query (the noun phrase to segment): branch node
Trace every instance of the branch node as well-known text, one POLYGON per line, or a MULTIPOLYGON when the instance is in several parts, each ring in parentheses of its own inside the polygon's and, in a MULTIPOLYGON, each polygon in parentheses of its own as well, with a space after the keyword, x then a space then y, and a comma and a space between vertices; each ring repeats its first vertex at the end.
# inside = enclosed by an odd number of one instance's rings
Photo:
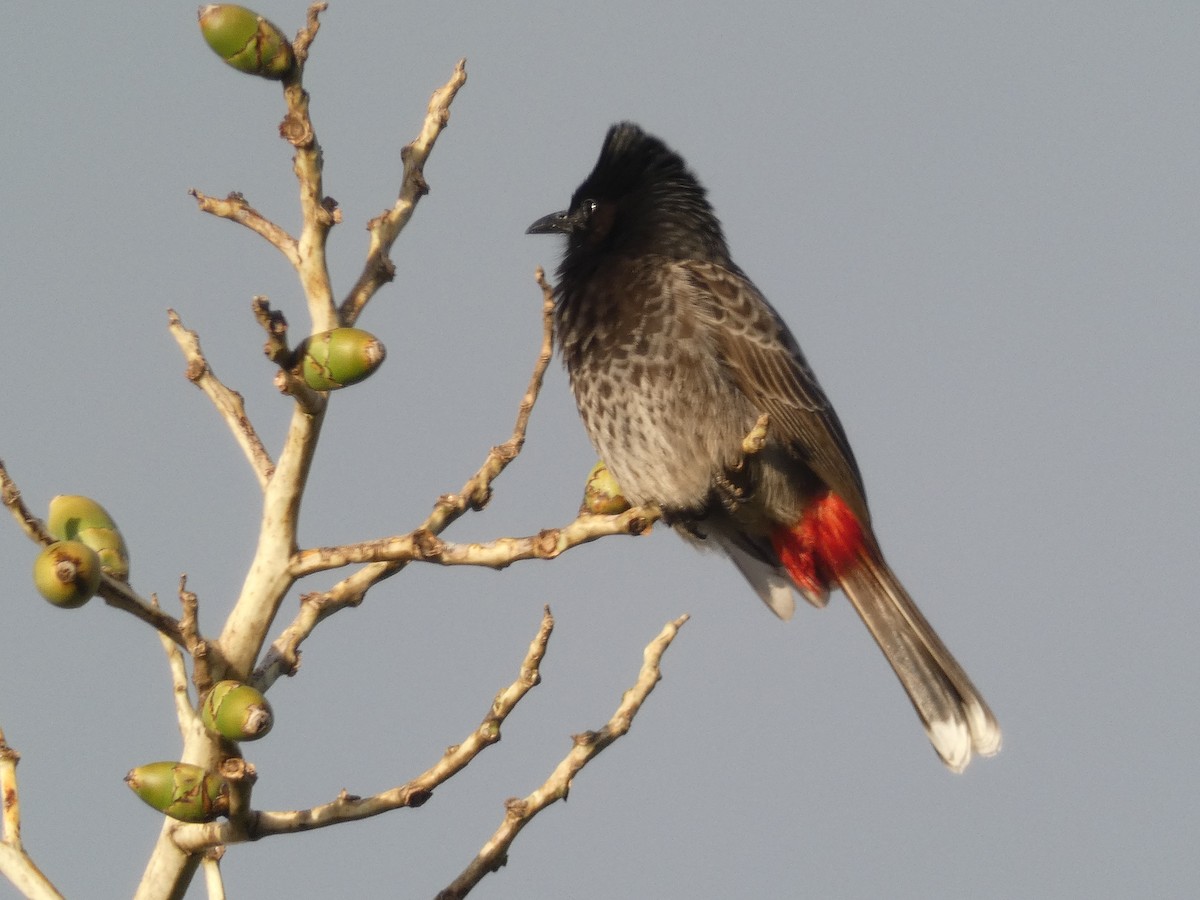
POLYGON ((412 533, 413 548, 415 557, 422 560, 433 560, 443 555, 445 551, 445 543, 428 529, 421 528, 412 533))
POLYGON ((578 747, 588 747, 596 743, 599 736, 598 732, 589 730, 581 733, 575 734, 571 736, 573 746, 578 747))
POLYGON ((256 320, 267 334, 267 340, 264 346, 264 353, 275 365, 286 366, 290 360, 291 352, 287 342, 288 323, 282 312, 271 308, 267 297, 259 295, 252 298, 252 310, 256 320))
POLYGON ((307 119, 293 111, 289 111, 279 125, 279 133, 281 138, 299 149, 310 149, 315 141, 315 135, 307 119))
POLYGON ((244 782, 252 786, 257 780, 257 772, 255 766, 241 757, 233 756, 222 759, 218 767, 219 774, 231 782, 244 782))

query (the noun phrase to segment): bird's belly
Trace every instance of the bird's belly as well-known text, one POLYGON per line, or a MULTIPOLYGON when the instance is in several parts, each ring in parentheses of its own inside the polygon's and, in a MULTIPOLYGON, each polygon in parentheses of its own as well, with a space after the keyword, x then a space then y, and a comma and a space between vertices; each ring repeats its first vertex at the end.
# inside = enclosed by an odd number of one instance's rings
POLYGON ((571 372, 572 385, 584 424, 597 451, 615 477, 625 496, 635 504, 653 503, 670 510, 695 510, 704 505, 723 466, 737 463, 742 438, 755 419, 744 398, 723 381, 719 372, 700 366, 652 362, 642 357, 620 364, 571 372))

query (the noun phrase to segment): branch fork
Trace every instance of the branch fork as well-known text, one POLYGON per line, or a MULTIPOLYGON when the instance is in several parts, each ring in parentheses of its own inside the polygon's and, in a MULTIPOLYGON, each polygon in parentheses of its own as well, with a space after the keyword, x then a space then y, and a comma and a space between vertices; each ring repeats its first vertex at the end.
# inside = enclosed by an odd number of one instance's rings
MULTIPOLYGON (((415 562, 502 568, 524 559, 553 559, 569 549, 611 534, 643 534, 662 514, 655 508, 631 509, 614 517, 581 515, 566 524, 530 535, 473 543, 447 542, 444 531, 468 512, 482 510, 492 498, 494 482, 519 455, 553 350, 554 290, 539 267, 535 275, 542 294, 542 341, 509 438, 491 448, 482 464, 457 492, 438 496, 426 518, 405 534, 340 546, 301 549, 296 539, 300 506, 329 399, 294 375, 287 319, 263 297, 253 298, 252 313, 266 336, 264 353, 277 368, 276 386, 293 401, 292 418, 280 449, 272 456, 249 416, 243 396, 216 376, 197 335, 170 309, 167 325, 184 358, 187 378, 209 398, 252 469, 262 494, 262 522, 253 559, 240 592, 219 635, 205 638, 199 626, 199 599, 179 577, 180 618, 164 613, 153 594, 146 601, 129 585, 104 575, 99 591, 109 605, 126 611, 155 628, 166 654, 174 706, 182 740, 181 762, 219 773, 231 784, 228 819, 198 825, 166 819, 135 898, 180 897, 201 865, 214 895, 224 895, 218 863, 226 844, 331 826, 429 802, 436 789, 500 739, 502 726, 517 704, 541 681, 540 667, 555 623, 547 606, 513 682, 498 692, 481 722, 426 770, 403 784, 363 797, 344 790, 327 803, 301 810, 255 811, 251 801, 257 773, 235 744, 207 732, 200 720, 197 702, 221 679, 245 680, 265 692, 278 677, 298 671, 301 646, 317 625, 342 608, 358 605, 373 586, 415 562), (300 578, 353 564, 358 568, 325 592, 303 594, 295 617, 263 652, 283 601, 300 578)), ((360 275, 340 303, 336 303, 326 260, 326 243, 332 227, 342 221, 342 209, 323 189, 323 153, 309 113, 309 96, 302 83, 303 71, 326 4, 314 3, 292 45, 296 65, 282 80, 285 111, 279 133, 292 147, 302 225, 297 235, 288 232, 235 191, 222 198, 190 191, 200 212, 237 223, 267 241, 294 267, 307 303, 310 335, 354 325, 381 286, 396 276, 390 251, 429 188, 424 168, 440 134, 449 125, 451 104, 467 79, 465 60, 459 60, 447 82, 432 93, 419 133, 400 153, 403 170, 396 202, 368 223, 368 246, 360 275)), ((516 834, 546 805, 566 797, 572 778, 599 752, 623 735, 660 677, 660 658, 687 616, 669 623, 646 649, 641 672, 606 725, 574 736, 571 750, 541 786, 523 800, 509 802, 502 826, 443 896, 460 898, 485 874, 501 865, 516 834)), ((15 776, 16 757, 0 735, 0 780, 4 801, 0 870, 22 886, 41 876, 22 850, 15 776)), ((0 461, 0 496, 19 526, 37 544, 53 542, 43 522, 27 508, 16 485, 0 461)), ((59 897, 48 882, 25 890, 32 896, 59 897)), ((757 440, 765 439, 765 416, 757 440)))

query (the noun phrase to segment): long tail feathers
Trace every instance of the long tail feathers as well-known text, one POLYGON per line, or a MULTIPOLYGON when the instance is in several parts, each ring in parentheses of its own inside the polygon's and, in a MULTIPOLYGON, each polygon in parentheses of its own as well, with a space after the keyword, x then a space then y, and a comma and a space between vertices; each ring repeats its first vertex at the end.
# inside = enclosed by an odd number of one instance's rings
POLYGON ((860 547, 856 562, 837 573, 838 582, 887 658, 923 722, 933 746, 946 765, 957 773, 964 770, 974 752, 987 757, 996 753, 1001 747, 1001 732, 997 721, 961 666, 957 663, 876 549, 867 544, 860 547))
POLYGON ((995 718, 963 669, 949 652, 883 558, 872 535, 840 497, 830 491, 810 504, 801 519, 790 528, 779 528, 770 535, 770 548, 759 546, 737 529, 710 528, 707 535, 727 553, 767 606, 781 618, 790 619, 795 607, 793 587, 814 605, 824 606, 830 586, 840 586, 873 636, 909 696, 938 755, 949 768, 960 773, 974 755, 991 756, 1001 748, 1001 732, 995 718))

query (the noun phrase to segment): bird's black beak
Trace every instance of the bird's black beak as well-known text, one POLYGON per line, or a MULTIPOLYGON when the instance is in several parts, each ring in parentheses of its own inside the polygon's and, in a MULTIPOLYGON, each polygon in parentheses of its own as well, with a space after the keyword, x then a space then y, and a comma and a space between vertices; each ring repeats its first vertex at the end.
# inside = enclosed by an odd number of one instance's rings
POLYGON ((568 211, 564 210, 549 214, 537 220, 528 227, 526 234, 570 234, 575 224, 568 211))

